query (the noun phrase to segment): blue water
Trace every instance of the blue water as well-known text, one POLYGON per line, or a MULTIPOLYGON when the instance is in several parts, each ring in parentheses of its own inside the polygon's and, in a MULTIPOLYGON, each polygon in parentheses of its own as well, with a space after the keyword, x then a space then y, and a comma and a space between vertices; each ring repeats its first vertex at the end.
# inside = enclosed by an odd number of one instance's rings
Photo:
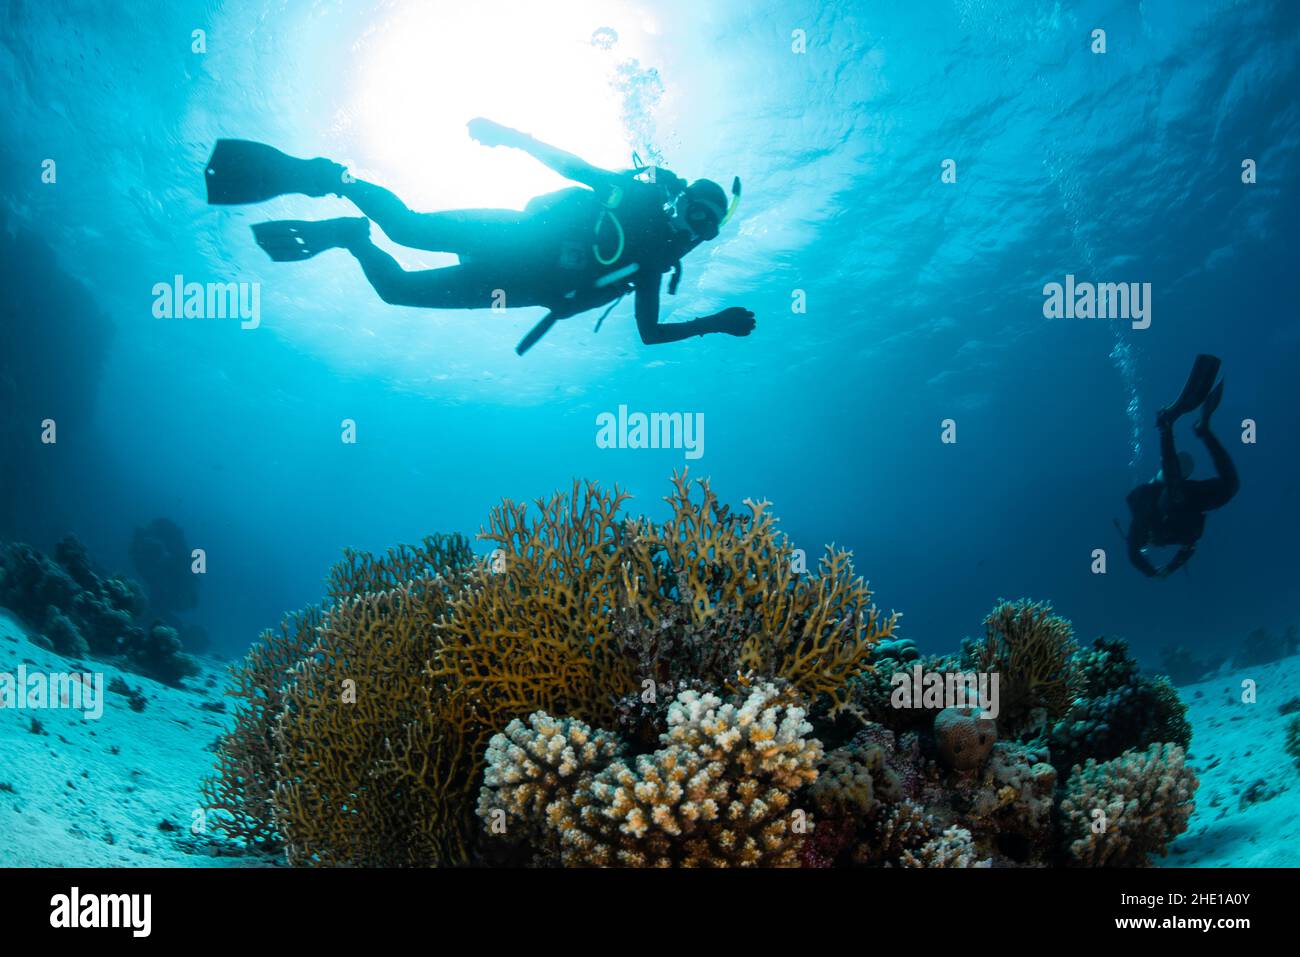
MULTIPOLYGON (((0 511, 0 537, 44 545, 75 531, 104 565, 124 568, 132 528, 166 515, 209 554, 199 617, 225 652, 238 652, 285 611, 319 599, 324 573, 343 547, 379 548, 441 530, 475 532, 500 498, 531 499, 584 477, 630 489, 634 507, 659 515, 671 472, 688 464, 728 501, 768 497, 789 535, 812 555, 829 541, 852 548, 881 605, 903 612, 902 633, 935 652, 974 632, 998 596, 1050 598, 1083 636, 1124 634, 1149 661, 1165 643, 1219 649, 1260 624, 1277 630, 1298 617, 1297 362, 1300 5, 1216 2, 614 3, 589 4, 360 2, 44 4, 8 1, 0 15, 0 83, 7 93, 0 153, 8 355, 0 355, 7 507, 0 511), (626 166, 633 149, 689 177, 743 178, 744 202, 719 239, 690 255, 668 322, 744 305, 758 315, 755 334, 643 347, 626 299, 594 334, 594 313, 564 322, 524 359, 512 347, 542 311, 432 313, 382 304, 341 250, 302 264, 269 263, 247 228, 265 219, 352 215, 347 202, 294 197, 237 209, 205 206, 202 165, 218 136, 260 139, 297 155, 335 157, 424 209, 513 205, 564 184, 522 154, 473 145, 463 123, 484 114, 608 166, 626 166), (1227 394, 1215 424, 1242 472, 1241 495, 1214 516, 1187 572, 1154 583, 1127 566, 1112 518, 1126 519, 1124 495, 1158 468, 1153 423, 1199 351, 1223 357, 1227 394), (188 280, 261 283, 261 325, 154 318, 152 288, 180 273, 188 280), (1079 280, 1152 283, 1152 324, 1043 318, 1043 285, 1079 280), (618 409, 704 413, 705 451, 598 449, 595 416, 618 409), (59 419, 59 445, 41 446, 37 422, 59 419), (358 444, 340 442, 341 420, 357 421, 358 444), (1258 422, 1258 443, 1240 442, 1241 420, 1258 422), (1091 573, 1095 548, 1108 550, 1107 574, 1091 573), (956 420, 957 443, 941 443, 941 421, 956 420), (1258 183, 1241 182, 1245 158, 1257 161, 1258 183), (1094 28, 1106 30, 1106 53, 1089 50, 1094 28), (957 182, 941 182, 943 160, 956 161, 957 182), (41 182, 43 160, 56 160, 57 181, 41 182)), ((1206 475, 1210 464, 1184 422, 1178 437, 1206 475)), ((443 263, 435 254, 404 252, 409 268, 443 263)))

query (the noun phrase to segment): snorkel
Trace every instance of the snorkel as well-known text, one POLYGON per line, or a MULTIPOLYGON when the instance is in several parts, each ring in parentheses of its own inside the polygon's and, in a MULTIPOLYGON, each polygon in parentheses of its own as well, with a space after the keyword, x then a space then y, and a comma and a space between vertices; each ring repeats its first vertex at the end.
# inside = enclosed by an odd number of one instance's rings
POLYGON ((725 214, 719 224, 719 229, 726 225, 731 219, 740 203, 742 191, 742 184, 739 176, 734 176, 731 188, 731 199, 729 203, 725 214))

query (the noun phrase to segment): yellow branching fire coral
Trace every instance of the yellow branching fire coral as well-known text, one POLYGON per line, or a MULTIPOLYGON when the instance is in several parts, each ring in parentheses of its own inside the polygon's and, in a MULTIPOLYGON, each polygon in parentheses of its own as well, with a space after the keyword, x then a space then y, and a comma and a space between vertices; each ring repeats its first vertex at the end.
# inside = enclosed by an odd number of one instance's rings
MULTIPOLYGON (((629 529, 623 551, 625 566, 625 606, 639 614, 624 624, 628 639, 654 642, 657 653, 649 655, 663 672, 671 672, 673 656, 691 663, 695 677, 716 678, 737 691, 733 678, 737 672, 787 681, 814 704, 819 696, 836 709, 846 702, 849 679, 868 669, 872 649, 879 641, 891 639, 898 615, 879 612, 866 582, 854 574, 850 553, 829 547, 814 575, 802 570, 792 543, 777 531, 767 502, 746 501, 747 513, 735 513, 720 503, 706 481, 689 482, 685 473, 673 477, 674 493, 665 499, 673 514, 661 527, 641 519, 629 529), (709 627, 720 622, 732 625, 721 632, 709 627)), ((644 676, 661 680, 666 674, 644 676)))
MULTIPOLYGON (((672 702, 661 748, 630 763, 614 755, 602 771, 586 778, 593 759, 613 754, 607 744, 586 750, 584 758, 548 762, 553 769, 566 765, 577 774, 548 774, 525 755, 564 754, 569 745, 549 745, 561 726, 547 715, 533 715, 530 735, 519 722, 513 726, 512 745, 495 739, 478 811, 490 829, 494 809, 524 816, 530 829, 547 830, 563 864, 581 866, 796 866, 802 841, 811 830, 810 818, 794 806, 795 793, 816 779, 822 751, 793 692, 766 683, 725 703, 715 695, 684 691, 672 702), (542 784, 519 799, 519 782, 531 776, 542 784)), ((584 745, 601 739, 584 726, 576 731, 584 745)), ((576 728, 568 724, 565 740, 576 728)))
POLYGON ((638 687, 633 663, 621 649, 611 609, 623 582, 624 519, 618 514, 628 496, 617 489, 608 492, 592 483, 575 483, 571 492, 537 502, 537 514, 530 516, 527 506, 508 501, 493 510, 479 537, 495 546, 489 560, 475 567, 464 589, 455 597, 439 630, 438 651, 431 664, 430 678, 466 693, 484 720, 483 739, 467 743, 480 757, 488 737, 504 728, 510 721, 540 710, 604 724, 612 723, 614 698, 638 687))
POLYGON ((285 707, 275 728, 280 755, 275 801, 277 827, 284 836, 291 864, 358 866, 412 866, 463 859, 468 845, 461 805, 468 797, 461 776, 474 763, 462 750, 462 734, 473 725, 472 708, 455 694, 440 694, 422 672, 436 651, 433 625, 445 608, 453 582, 440 579, 408 584, 399 589, 370 593, 338 605, 328 613, 313 653, 296 668, 285 707))
POLYGON ((217 774, 203 783, 203 796, 215 827, 250 846, 266 850, 279 848, 281 840, 273 819, 278 753, 273 731, 286 701, 286 689, 294 669, 313 647, 323 615, 319 607, 313 606, 285 617, 277 633, 265 632, 240 663, 231 668, 232 688, 228 693, 241 701, 235 712, 235 725, 223 739, 217 755, 217 774))
POLYGON ((460 749, 452 730, 468 722, 465 703, 453 695, 436 695, 422 675, 434 650, 434 626, 474 556, 463 536, 433 536, 418 546, 404 546, 377 557, 349 551, 330 574, 326 608, 309 608, 286 619, 279 634, 267 633, 234 670, 235 727, 222 741, 216 776, 205 788, 216 826, 250 843, 285 846, 290 862, 322 864, 412 864, 454 858, 465 851, 464 815, 447 809, 464 797, 454 792, 460 749))
POLYGON ((1059 718, 1068 710, 1079 689, 1079 675, 1075 655, 1076 647, 1070 622, 1055 615, 1049 603, 1022 600, 1015 602, 1000 601, 985 621, 986 637, 984 644, 975 651, 975 667, 979 672, 1000 674, 1001 714, 998 719, 1000 728, 1006 728, 1014 735, 1033 719, 1033 713, 1040 709, 1045 718, 1059 718))

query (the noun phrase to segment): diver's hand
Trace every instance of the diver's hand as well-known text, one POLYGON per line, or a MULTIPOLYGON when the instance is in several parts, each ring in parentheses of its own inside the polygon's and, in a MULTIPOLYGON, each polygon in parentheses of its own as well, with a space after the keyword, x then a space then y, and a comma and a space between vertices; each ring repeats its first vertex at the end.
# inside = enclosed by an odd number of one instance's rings
POLYGON ((756 324, 753 312, 741 307, 730 307, 707 318, 713 331, 725 333, 739 337, 748 336, 754 329, 756 324))
POLYGON ((529 137, 524 134, 485 118, 480 117, 471 120, 467 124, 469 135, 481 144, 490 147, 502 146, 517 147, 529 137))

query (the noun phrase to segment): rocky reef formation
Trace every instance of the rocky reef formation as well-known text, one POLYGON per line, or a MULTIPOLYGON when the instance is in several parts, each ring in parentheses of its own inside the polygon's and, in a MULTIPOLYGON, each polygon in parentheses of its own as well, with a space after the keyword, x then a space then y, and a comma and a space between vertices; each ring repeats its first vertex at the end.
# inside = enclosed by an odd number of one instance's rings
POLYGON ((1184 827, 1196 780, 1182 763, 1189 732, 1172 685, 1140 675, 1122 642, 1104 640, 1079 651, 1069 624, 1043 602, 1000 602, 985 621, 985 638, 950 656, 925 658, 895 633, 896 615, 881 614, 846 552, 830 549, 814 572, 807 571, 761 501, 735 512, 686 475, 675 476, 663 523, 623 515, 627 495, 585 482, 529 507, 507 501, 493 511, 480 535, 492 552, 477 558, 460 536, 437 536, 379 557, 352 553, 333 571, 323 605, 292 615, 235 669, 239 706, 205 794, 217 825, 244 845, 276 850, 299 865, 840 866, 946 867, 1145 863, 1184 827), (973 668, 999 672, 1003 708, 995 720, 972 706, 922 698, 903 707, 895 697, 895 675, 918 669, 952 679, 973 668), (1117 833, 1096 835, 1094 811, 1105 816, 1117 833), (1142 820, 1160 824, 1140 839, 1131 833, 1142 820))
POLYGON ((37 637, 36 641, 69 658, 92 656, 115 660, 120 666, 174 686, 197 671, 196 663, 184 653, 177 630, 153 615, 140 584, 124 576, 101 576, 94 568, 86 548, 71 535, 58 542, 52 559, 22 543, 0 544, 0 606, 10 609, 37 637))

